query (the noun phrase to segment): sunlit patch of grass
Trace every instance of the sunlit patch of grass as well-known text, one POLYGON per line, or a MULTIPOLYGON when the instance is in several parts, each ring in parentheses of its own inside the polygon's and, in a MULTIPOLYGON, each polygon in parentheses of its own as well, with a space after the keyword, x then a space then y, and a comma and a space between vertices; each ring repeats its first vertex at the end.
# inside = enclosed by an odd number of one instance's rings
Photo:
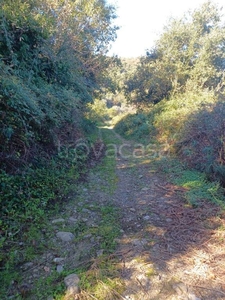
POLYGON ((154 268, 153 267, 149 267, 147 271, 146 270, 146 275, 148 278, 156 275, 156 272, 154 268))
POLYGON ((198 201, 204 200, 208 200, 213 202, 224 206, 223 200, 224 200, 223 192, 218 182, 211 182, 207 180, 204 174, 194 170, 183 170, 183 173, 178 177, 174 180, 175 184, 179 185, 183 187, 188 188, 188 190, 186 193, 186 197, 189 203, 196 204, 198 203, 198 201))
POLYGON ((203 200, 207 200, 217 204, 224 208, 225 208, 225 199, 223 190, 218 182, 214 182, 207 180, 206 175, 196 170, 185 168, 178 159, 167 159, 166 163, 163 161, 158 164, 158 168, 165 173, 168 174, 168 177, 171 182, 179 186, 186 188, 185 197, 187 200, 187 202, 194 206, 198 206, 198 203, 203 200))
MULTIPOLYGON (((116 169, 116 164, 115 155, 107 155, 107 152, 106 154, 102 160, 95 169, 95 173, 98 173, 99 177, 103 179, 104 181, 104 185, 103 183, 100 187, 102 191, 111 194, 113 194, 116 189, 118 181, 118 179, 115 171, 116 169)), ((102 137, 107 149, 107 145, 114 144, 120 141, 115 138, 115 137, 114 133, 109 129, 101 128, 102 137)))
POLYGON ((79 299, 96 299, 100 300, 111 299, 120 299, 121 295, 124 290, 124 286, 123 282, 120 278, 119 279, 120 275, 118 267, 118 263, 115 258, 105 255, 103 255, 93 260, 92 265, 89 270, 85 272, 77 270, 80 278, 80 287, 82 291, 79 299))

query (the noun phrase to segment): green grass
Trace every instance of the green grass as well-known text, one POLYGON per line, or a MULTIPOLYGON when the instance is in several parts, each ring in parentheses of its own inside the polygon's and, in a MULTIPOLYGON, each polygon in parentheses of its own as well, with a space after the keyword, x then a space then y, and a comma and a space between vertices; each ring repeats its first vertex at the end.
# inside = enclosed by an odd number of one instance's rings
MULTIPOLYGON (((106 155, 99 164, 95 167, 93 171, 100 181, 99 185, 104 184, 99 190, 104 193, 108 200, 100 206, 98 203, 93 203, 91 209, 96 211, 100 216, 100 221, 95 228, 91 228, 87 229, 86 234, 90 233, 96 236, 100 237, 100 249, 103 250, 103 254, 93 259, 91 266, 74 270, 75 273, 78 274, 81 280, 80 285, 83 295, 85 295, 86 299, 93 299, 93 297, 100 300, 109 299, 117 299, 119 293, 122 293, 124 288, 123 283, 119 278, 118 261, 114 258, 112 254, 118 244, 114 241, 120 234, 120 225, 118 221, 120 217, 120 213, 117 207, 116 207, 111 203, 110 199, 116 189, 118 179, 115 171, 116 165, 115 156, 111 155, 106 155)), ((102 127, 101 131, 102 137, 106 145, 113 143, 120 143, 120 140, 116 138, 114 134, 111 130, 102 127)), ((99 189, 99 187, 91 186, 90 189, 95 188, 99 189)))
POLYGON ((104 181, 104 183, 101 187, 102 191, 105 192, 109 193, 112 195, 115 191, 117 184, 118 179, 115 172, 116 165, 115 154, 116 154, 114 150, 112 152, 113 147, 109 146, 120 143, 120 140, 115 137, 114 133, 110 130, 105 128, 100 128, 103 140, 106 146, 106 151, 105 155, 100 163, 96 166, 95 170, 104 181))
MULTIPOLYGON (((48 160, 42 161, 39 166, 28 165, 20 174, 8 174, 2 170, 0 174, 1 189, 0 198, 1 209, 0 218, 0 299, 7 299, 7 292, 9 284, 19 276, 18 282, 20 281, 19 272, 19 265, 31 260, 45 252, 47 247, 51 248, 50 240, 52 234, 51 229, 48 225, 50 218, 58 213, 64 204, 69 202, 69 196, 73 193, 77 191, 79 184, 79 179, 86 171, 86 156, 74 157, 73 149, 66 151, 62 150, 58 155, 48 160), (45 230, 45 236, 41 231, 45 230)), ((89 143, 94 143, 98 136, 98 129, 91 131, 89 138, 89 143)), ((83 224, 79 224, 79 229, 74 228, 74 232, 82 230, 85 231, 83 224)))
POLYGON ((114 258, 109 259, 108 255, 103 255, 97 258, 93 261, 92 267, 88 271, 84 271, 81 269, 76 271, 79 275, 80 279, 80 286, 82 290, 82 294, 85 296, 84 299, 96 299, 100 300, 111 299, 111 300, 116 299, 121 299, 120 295, 124 290, 124 285, 123 281, 118 277, 120 277, 117 260, 113 259, 114 258))
MULTIPOLYGON (((119 274, 118 263, 112 254, 116 248, 117 244, 115 240, 120 234, 120 225, 118 221, 120 217, 120 213, 118 209, 111 201, 111 197, 115 191, 117 186, 116 165, 115 156, 106 156, 90 171, 93 177, 92 181, 80 184, 79 188, 81 192, 78 192, 75 202, 81 204, 76 207, 78 213, 82 213, 83 208, 88 209, 97 214, 96 223, 94 227, 88 225, 81 221, 72 226, 67 226, 62 229, 67 230, 75 234, 75 242, 79 243, 86 235, 91 234, 92 237, 98 237, 99 243, 98 248, 94 247, 88 255, 90 256, 90 261, 79 268, 66 270, 60 274, 53 272, 48 279, 48 287, 46 287, 46 283, 44 279, 40 279, 37 283, 34 293, 38 299, 45 299, 52 294, 56 300, 62 299, 66 289, 62 283, 65 276, 75 272, 80 278, 80 286, 84 295, 88 299, 94 297, 100 300, 106 299, 117 299, 118 293, 123 292, 123 282, 119 279, 119 274), (84 187, 91 191, 99 192, 103 195, 105 195, 105 199, 104 203, 100 203, 94 198, 95 201, 86 201, 87 195, 81 193, 84 187), (95 257, 98 250, 102 250, 102 255, 95 257), (97 178, 97 185, 95 179, 95 178, 97 178), (45 285, 45 290, 42 289, 45 285)), ((116 137, 110 129, 102 128, 101 133, 102 137, 106 145, 111 143, 120 142, 114 138, 116 137)))
POLYGON ((155 135, 155 129, 152 123, 152 121, 150 117, 145 113, 139 113, 135 114, 131 114, 127 115, 118 122, 115 126, 115 131, 125 138, 129 140, 135 140, 142 143, 143 144, 147 144, 151 141, 152 141, 155 135))
POLYGON ((186 168, 178 159, 168 158, 158 162, 158 168, 163 171, 171 182, 179 186, 186 188, 185 197, 188 203, 194 206, 198 206, 198 205, 202 200, 206 200, 214 203, 219 205, 225 209, 225 200, 224 191, 218 182, 208 180, 205 174, 196 170, 186 168))

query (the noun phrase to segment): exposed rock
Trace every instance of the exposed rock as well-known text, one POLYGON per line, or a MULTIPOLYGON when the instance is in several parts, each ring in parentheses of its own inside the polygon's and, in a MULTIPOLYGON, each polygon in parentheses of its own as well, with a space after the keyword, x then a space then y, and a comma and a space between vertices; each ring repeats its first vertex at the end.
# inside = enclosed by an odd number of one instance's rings
POLYGON ((59 264, 63 261, 64 261, 64 258, 56 257, 58 258, 54 258, 53 261, 54 263, 59 264))
POLYGON ((75 218, 71 217, 67 220, 71 223, 76 223, 78 220, 75 218))
POLYGON ((32 262, 28 262, 24 264, 20 267, 24 270, 26 270, 30 268, 34 265, 32 262))
POLYGON ((66 221, 62 218, 60 218, 52 220, 52 224, 63 223, 66 221))
POLYGON ((101 249, 96 252, 96 253, 98 257, 102 255, 103 255, 104 251, 104 249, 101 249))
POLYGON ((63 272, 64 267, 62 266, 64 265, 57 265, 56 271, 59 273, 63 272))
POLYGON ((72 274, 68 275, 68 276, 64 278, 64 282, 67 288, 66 293, 67 298, 68 296, 72 296, 77 294, 80 293, 79 282, 80 281, 79 277, 75 274, 72 274))
POLYGON ((73 240, 75 236, 70 232, 58 232, 56 235, 58 238, 65 242, 69 242, 73 240))

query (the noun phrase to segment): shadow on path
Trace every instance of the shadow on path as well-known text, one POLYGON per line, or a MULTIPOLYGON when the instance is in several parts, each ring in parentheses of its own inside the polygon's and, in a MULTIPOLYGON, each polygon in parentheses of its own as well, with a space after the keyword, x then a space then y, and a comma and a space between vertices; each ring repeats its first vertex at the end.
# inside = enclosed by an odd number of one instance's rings
POLYGON ((125 142, 131 146, 127 148, 131 155, 129 159, 117 155, 117 166, 118 186, 114 201, 121 211, 121 220, 123 235, 119 241, 118 253, 121 263, 121 275, 126 283, 126 291, 123 295, 124 299, 165 299, 169 300, 178 299, 225 299, 225 252, 224 241, 225 227, 224 214, 218 206, 203 200, 197 208, 193 208, 184 199, 185 189, 167 182, 164 176, 157 170, 156 165, 145 156, 133 157, 132 152, 135 146, 132 142, 127 142, 115 133, 117 141, 125 142))

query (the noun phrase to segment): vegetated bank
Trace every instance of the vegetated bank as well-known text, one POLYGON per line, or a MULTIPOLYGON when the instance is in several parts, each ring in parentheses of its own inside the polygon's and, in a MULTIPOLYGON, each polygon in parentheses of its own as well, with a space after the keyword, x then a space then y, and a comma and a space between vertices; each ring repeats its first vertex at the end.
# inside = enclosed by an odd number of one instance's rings
POLYGON ((116 131, 128 138, 135 138, 142 142, 160 142, 168 145, 171 154, 178 156, 185 167, 193 168, 206 174, 205 178, 220 182, 221 186, 225 185, 225 141, 224 137, 225 87, 224 75, 225 61, 225 42, 224 38, 225 26, 222 20, 220 7, 207 0, 200 8, 188 13, 181 19, 171 19, 165 28, 154 48, 148 51, 146 56, 142 57, 139 65, 125 83, 125 92, 130 102, 138 107, 138 113, 126 116, 115 127, 116 131))
POLYGON ((0 162, 1 166, 0 175, 1 186, 0 197, 1 210, 0 215, 0 260, 2 287, 7 286, 13 276, 16 266, 27 259, 26 246, 32 242, 41 225, 45 221, 47 212, 56 209, 59 204, 65 201, 68 194, 72 191, 76 191, 77 180, 82 177, 87 168, 89 158, 87 149, 81 139, 85 139, 86 145, 94 143, 98 136, 95 124, 86 118, 87 106, 96 96, 100 97, 101 88, 107 89, 105 77, 107 73, 107 67, 114 64, 114 60, 105 56, 109 42, 114 40, 117 28, 111 23, 115 17, 115 9, 104 1, 92 0, 78 2, 70 1, 63 2, 41 1, 17 1, 5 1, 1 3, 0 14, 0 110, 1 117, 0 124, 0 162))

